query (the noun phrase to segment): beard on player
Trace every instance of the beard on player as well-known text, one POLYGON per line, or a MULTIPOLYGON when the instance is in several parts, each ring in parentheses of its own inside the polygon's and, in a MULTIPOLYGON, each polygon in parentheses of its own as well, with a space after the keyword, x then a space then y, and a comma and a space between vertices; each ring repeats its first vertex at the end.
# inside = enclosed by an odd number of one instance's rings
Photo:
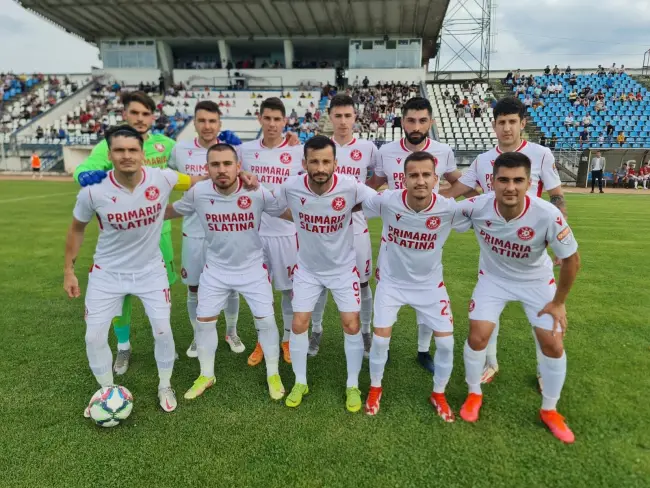
POLYGON ((420 144, 426 139, 427 135, 428 134, 417 131, 414 131, 410 132, 405 132, 405 137, 407 141, 411 144, 416 146, 420 144))
POLYGON ((323 186, 327 185, 330 181, 334 172, 334 168, 330 171, 326 168, 319 168, 312 171, 307 170, 309 179, 312 184, 316 186, 323 186))

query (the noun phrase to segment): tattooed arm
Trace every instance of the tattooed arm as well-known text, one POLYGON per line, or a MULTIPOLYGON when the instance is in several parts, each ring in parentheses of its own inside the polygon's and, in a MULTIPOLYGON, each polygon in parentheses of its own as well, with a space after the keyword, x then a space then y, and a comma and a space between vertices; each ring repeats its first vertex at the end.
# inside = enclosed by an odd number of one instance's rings
POLYGON ((564 195, 561 186, 548 190, 548 193, 550 198, 550 202, 558 208, 566 218, 567 217, 567 213, 564 195))

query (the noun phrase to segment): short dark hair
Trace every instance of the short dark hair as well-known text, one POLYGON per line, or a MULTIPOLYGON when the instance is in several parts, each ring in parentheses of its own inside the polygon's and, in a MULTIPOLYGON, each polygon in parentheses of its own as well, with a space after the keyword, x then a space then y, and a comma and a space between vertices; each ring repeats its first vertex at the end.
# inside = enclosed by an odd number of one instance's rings
POLYGON ((402 111, 402 115, 405 116, 409 110, 419 111, 422 110, 427 110, 429 116, 432 116, 432 106, 428 99, 421 97, 411 97, 403 106, 402 111))
POLYGON ((144 142, 141 134, 134 128, 128 125, 124 124, 123 125, 119 125, 108 128, 105 132, 105 137, 109 150, 111 149, 113 140, 116 137, 123 137, 132 138, 138 140, 140 147, 143 148, 144 142))
POLYGON ((522 121, 526 116, 526 108, 522 102, 518 98, 510 96, 506 96, 508 97, 501 98, 496 104, 493 110, 494 121, 495 120, 502 115, 518 115, 522 121))
POLYGON ((218 105, 214 101, 208 100, 202 100, 196 104, 194 111, 195 116, 199 110, 203 110, 207 111, 211 113, 215 113, 221 116, 221 111, 218 105))
POLYGON ((263 113, 265 109, 273 110, 277 110, 281 112, 283 116, 286 116, 286 110, 284 105, 282 101, 277 97, 271 97, 262 101, 259 110, 260 114, 264 114, 263 113))
POLYGON ((126 109, 131 103, 136 102, 140 103, 150 110, 153 113, 156 109, 156 105, 153 99, 145 93, 141 91, 134 91, 122 94, 122 103, 126 109))
POLYGON ((527 176, 530 177, 531 171, 531 160, 525 154, 518 152, 506 152, 501 154, 495 159, 493 169, 493 176, 497 175, 499 168, 503 167, 508 168, 516 168, 523 167, 526 171, 527 176))
POLYGON ((354 102, 351 96, 343 94, 337 94, 330 100, 330 104, 328 108, 328 113, 331 113, 332 108, 341 107, 345 107, 350 106, 355 108, 354 102))
POLYGON ((417 151, 408 155, 404 162, 403 170, 405 175, 407 172, 407 168, 408 164, 412 161, 425 161, 430 160, 433 164, 435 174, 436 170, 436 158, 431 153, 424 151, 417 151))
POLYGON ((307 140, 304 146, 304 156, 306 160, 308 154, 308 150, 319 150, 324 149, 329 146, 331 147, 335 158, 336 156, 336 145, 329 137, 321 135, 316 135, 307 140))
POLYGON ((232 145, 225 143, 216 143, 209 147, 206 154, 206 161, 207 161, 211 152, 223 152, 230 151, 234 154, 236 163, 238 160, 238 155, 235 149, 232 145))

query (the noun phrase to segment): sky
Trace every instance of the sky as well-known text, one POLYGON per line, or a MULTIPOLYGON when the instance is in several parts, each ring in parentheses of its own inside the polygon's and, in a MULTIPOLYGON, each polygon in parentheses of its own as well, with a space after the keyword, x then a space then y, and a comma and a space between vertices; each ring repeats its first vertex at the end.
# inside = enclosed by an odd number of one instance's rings
MULTIPOLYGON (((569 64, 574 68, 602 65, 609 66, 615 62, 631 68, 642 66, 644 52, 650 49, 650 2, 639 0, 617 0, 613 2, 596 2, 592 0, 493 0, 497 6, 493 26, 493 47, 491 57, 491 70, 541 68, 548 64, 563 67, 569 64)), ((0 72, 88 73, 93 66, 101 67, 97 49, 45 20, 25 10, 12 0, 0 0, 0 72)), ((443 45, 441 59, 444 65, 451 54, 451 50, 443 45)), ((456 61, 450 69, 466 70, 467 66, 461 61, 456 61)), ((471 51, 478 53, 476 45, 471 51)))

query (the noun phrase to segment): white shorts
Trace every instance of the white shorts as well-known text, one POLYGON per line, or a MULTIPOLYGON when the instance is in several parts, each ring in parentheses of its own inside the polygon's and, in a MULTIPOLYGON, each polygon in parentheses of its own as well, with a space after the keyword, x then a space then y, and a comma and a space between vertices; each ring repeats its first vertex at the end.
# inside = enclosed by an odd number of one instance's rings
POLYGON ((267 266, 273 281, 274 288, 281 291, 286 290, 291 290, 293 286, 292 282, 292 278, 297 262, 297 237, 295 236, 260 236, 263 245, 264 261, 267 266))
POLYGON ((356 265, 360 274, 360 282, 365 283, 369 281, 372 274, 372 249, 370 235, 368 231, 363 232, 365 233, 354 235, 354 247, 356 255, 356 265))
POLYGON ((221 271, 206 265, 200 278, 198 296, 197 317, 211 317, 219 315, 224 308, 227 300, 233 290, 241 294, 249 306, 254 317, 262 318, 274 315, 273 300, 273 292, 270 277, 265 265, 261 263, 241 274, 225 274, 221 271))
POLYGON ((206 263, 206 242, 204 238, 198 237, 190 237, 184 235, 182 241, 182 263, 181 276, 183 284, 190 286, 198 286, 200 275, 206 263))
POLYGON ((422 324, 437 332, 453 332, 453 317, 448 293, 444 282, 436 282, 429 285, 416 288, 405 287, 391 282, 384 279, 377 284, 374 302, 374 328, 392 327, 397 320, 397 314, 402 306, 409 305, 416 310, 417 324, 422 324))
POLYGON ((171 300, 170 287, 164 262, 161 261, 160 265, 143 273, 131 274, 106 271, 95 265, 91 267, 85 301, 85 319, 88 324, 110 324, 113 318, 121 315, 124 296, 129 295, 137 296, 142 301, 147 317, 157 319, 170 319, 171 300))
POLYGON ((293 276, 293 292, 292 307, 294 312, 313 312, 316 303, 323 289, 329 289, 340 312, 360 312, 360 290, 359 275, 354 265, 350 265, 346 270, 335 276, 317 276, 298 266, 293 276))
POLYGON ((514 301, 521 302, 528 319, 532 326, 552 331, 554 322, 552 317, 546 314, 540 317, 537 316, 538 312, 543 309, 545 305, 553 299, 556 289, 555 279, 551 279, 538 285, 526 285, 511 283, 505 283, 501 280, 491 278, 485 275, 480 275, 469 304, 469 320, 478 320, 498 323, 500 315, 507 304, 514 301))

